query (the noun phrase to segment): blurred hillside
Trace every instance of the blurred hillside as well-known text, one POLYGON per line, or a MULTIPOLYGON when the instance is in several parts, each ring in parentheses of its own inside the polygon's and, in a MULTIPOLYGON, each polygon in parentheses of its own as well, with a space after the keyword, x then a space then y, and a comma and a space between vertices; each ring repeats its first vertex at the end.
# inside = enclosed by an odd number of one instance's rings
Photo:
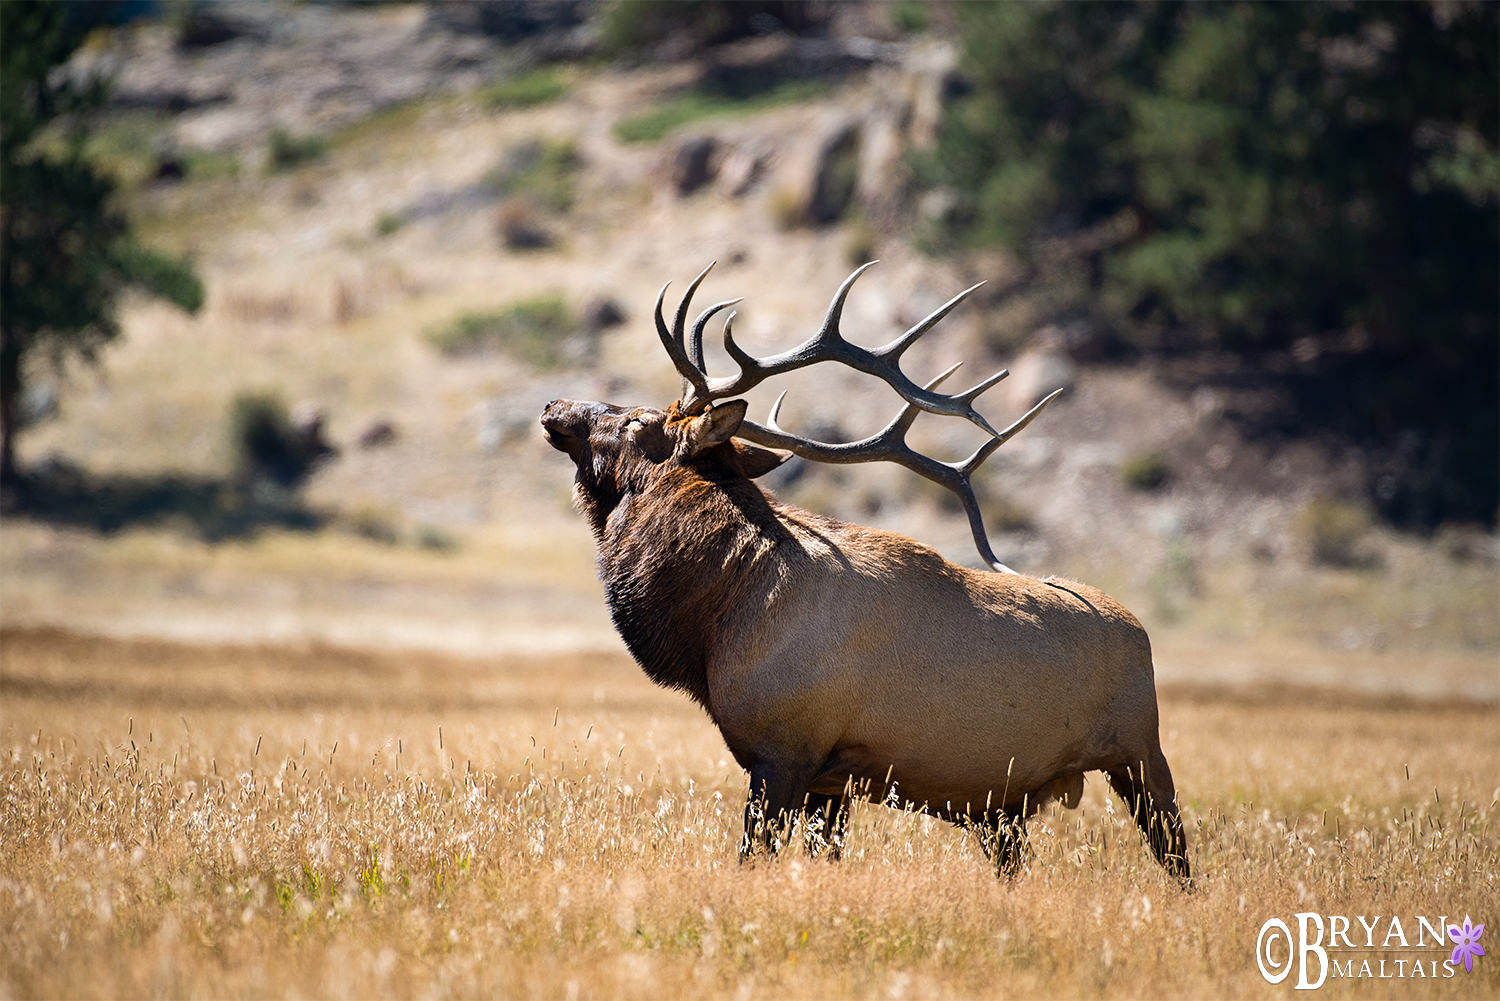
MULTIPOLYGON (((20 463, 33 479, 34 500, 7 514, 0 544, 5 621, 190 638, 432 646, 474 652, 615 643, 592 574, 591 538, 569 507, 571 465, 536 433, 542 405, 558 396, 666 406, 678 388, 650 321, 656 291, 669 279, 677 291, 713 260, 701 304, 742 296, 735 336, 754 354, 783 350, 816 330, 831 294, 857 264, 882 260, 852 291, 842 329, 857 343, 882 344, 971 283, 989 283, 906 356, 918 380, 961 360, 972 381, 1002 366, 1013 374, 981 403, 997 427, 1059 385, 1068 392, 988 463, 978 486, 999 558, 1025 572, 1071 574, 1114 592, 1181 652, 1182 673, 1227 671, 1226 644, 1249 645, 1285 666, 1249 675, 1296 680, 1325 662, 1362 684, 1435 694, 1494 693, 1499 559, 1492 515, 1392 525, 1380 500, 1432 472, 1433 431, 1420 413, 1373 438, 1308 410, 1307 395, 1357 391, 1337 377, 1364 348, 1354 329, 1316 327, 1247 348, 1212 338, 1141 338, 1089 300, 1079 241, 1117 240, 1091 219, 1036 243, 962 240, 951 189, 924 179, 972 85, 952 7, 903 4, 742 4, 734 23, 708 16, 724 5, 633 5, 635 20, 589 3, 189 4, 94 34, 69 71, 113 75, 113 97, 92 123, 91 155, 114 175, 142 239, 194 260, 208 297, 196 317, 132 299, 122 314, 123 335, 93 367, 32 358, 20 463), (245 393, 283 400, 337 450, 292 489, 248 485, 228 414, 245 393), (1442 675, 1413 681, 1410 653, 1442 675)), ((778 495, 824 513, 906 532, 961 562, 976 563, 962 512, 942 491, 898 468, 812 468, 796 460, 767 479, 778 495)), ((752 413, 788 388, 784 424, 823 439, 871 434, 898 408, 889 390, 851 371, 811 371, 751 393, 752 413)), ((973 449, 972 429, 924 415, 912 440, 946 460, 973 449)))

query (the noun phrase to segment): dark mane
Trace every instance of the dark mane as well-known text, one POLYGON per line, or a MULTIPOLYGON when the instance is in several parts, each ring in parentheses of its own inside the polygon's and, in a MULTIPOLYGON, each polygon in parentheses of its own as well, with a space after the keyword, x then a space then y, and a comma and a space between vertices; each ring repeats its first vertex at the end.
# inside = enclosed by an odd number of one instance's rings
POLYGON ((599 569, 614 624, 646 674, 658 684, 683 691, 710 710, 706 671, 717 641, 723 638, 725 621, 735 610, 758 605, 751 595, 766 586, 761 567, 772 551, 792 540, 763 491, 743 476, 735 452, 721 445, 689 464, 668 470, 641 492, 625 496, 610 519, 600 548, 599 569))

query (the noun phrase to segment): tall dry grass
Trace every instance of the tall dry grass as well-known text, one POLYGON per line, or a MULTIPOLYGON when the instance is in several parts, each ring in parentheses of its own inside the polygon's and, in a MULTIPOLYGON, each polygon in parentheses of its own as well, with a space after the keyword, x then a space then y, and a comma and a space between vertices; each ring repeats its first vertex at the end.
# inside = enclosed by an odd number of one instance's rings
MULTIPOLYGON (((516 660, 502 664, 314 649, 194 648, 10 631, 0 644, 4 772, 0 835, 0 993, 17 996, 389 996, 626 997, 1273 996, 1289 991, 1262 981, 1253 956, 1261 922, 1299 912, 1495 918, 1500 842, 1495 826, 1497 717, 1493 707, 1320 702, 1295 694, 1164 693, 1163 734, 1188 823, 1197 891, 1186 894, 1154 864, 1118 805, 1092 780, 1080 811, 1051 810, 1032 825, 1032 858, 1014 881, 996 880, 973 840, 927 818, 859 806, 842 863, 792 853, 744 867, 734 861, 745 782, 707 720, 681 697, 652 689, 623 657, 516 660)), ((1328 980, 1326 995, 1472 997, 1500 994, 1500 956, 1448 980, 1328 980)))

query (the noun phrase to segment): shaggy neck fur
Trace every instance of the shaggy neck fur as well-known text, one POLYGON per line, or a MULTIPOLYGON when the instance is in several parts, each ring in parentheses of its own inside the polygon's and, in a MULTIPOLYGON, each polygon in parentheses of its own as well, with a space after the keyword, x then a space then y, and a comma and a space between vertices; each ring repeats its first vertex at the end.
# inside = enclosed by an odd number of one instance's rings
POLYGON ((615 625, 636 659, 655 683, 687 693, 710 711, 707 671, 721 637, 769 572, 773 551, 792 538, 777 517, 771 500, 740 470, 739 455, 731 443, 709 449, 688 463, 656 467, 648 477, 628 477, 588 491, 580 482, 580 502, 599 539, 599 570, 615 625))

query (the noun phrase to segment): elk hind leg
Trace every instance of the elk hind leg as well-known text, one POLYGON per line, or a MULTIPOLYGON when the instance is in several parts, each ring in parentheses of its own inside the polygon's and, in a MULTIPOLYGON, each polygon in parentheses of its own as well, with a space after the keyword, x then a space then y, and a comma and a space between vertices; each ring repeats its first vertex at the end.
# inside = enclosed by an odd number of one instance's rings
POLYGON ((801 812, 807 777, 795 769, 768 763, 757 763, 750 768, 750 788, 744 815, 744 834, 741 841, 740 861, 747 861, 758 846, 764 847, 769 854, 775 854, 791 835, 797 814, 801 812))
POLYGON ((1145 761, 1108 771, 1108 782, 1130 810, 1132 818, 1144 834, 1156 859, 1170 873, 1186 884, 1190 879, 1190 868, 1186 850, 1186 839, 1175 797, 1175 788, 1166 759, 1158 749, 1145 761))
POLYGON ((808 793, 804 799, 803 818, 806 845, 810 855, 816 857, 826 849, 828 859, 840 861, 846 837, 849 814, 848 805, 844 796, 808 793))

